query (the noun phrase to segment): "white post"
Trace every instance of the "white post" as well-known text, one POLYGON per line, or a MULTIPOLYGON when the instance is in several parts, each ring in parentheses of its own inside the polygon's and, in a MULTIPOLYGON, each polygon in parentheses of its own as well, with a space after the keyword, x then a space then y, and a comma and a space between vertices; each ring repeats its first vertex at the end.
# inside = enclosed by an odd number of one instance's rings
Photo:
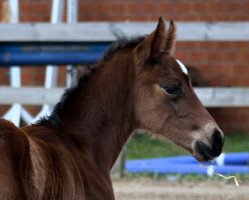
MULTIPOLYGON (((78 19, 78 0, 67 0, 67 23, 77 23, 78 19)), ((72 65, 67 65, 66 70, 67 68, 67 74, 66 81, 67 87, 73 86, 74 85, 77 78, 77 69, 72 65)))
MULTIPOLYGON (((61 23, 63 19, 64 9, 64 0, 53 0, 52 4, 51 15, 51 22, 52 24, 61 23)), ((58 70, 57 66, 53 65, 49 65, 46 67, 45 82, 45 88, 50 88, 55 87, 57 86, 58 70)), ((53 108, 54 107, 47 104, 46 104, 44 105, 43 106, 41 112, 35 117, 33 121, 35 121, 39 119, 41 117, 50 114, 53 108)))
POLYGON ((67 22, 70 23, 77 23, 78 19, 78 0, 67 0, 67 22))
MULTIPOLYGON (((53 0, 52 4, 51 15, 51 19, 50 21, 52 24, 61 23, 63 19, 64 9, 64 0, 53 0)), ((57 85, 57 75, 58 71, 57 66, 53 65, 49 65, 46 67, 45 78, 44 88, 49 88, 56 87, 57 85)), ((53 108, 54 107, 47 104, 44 104, 42 107, 41 111, 33 118, 29 113, 25 112, 22 113, 23 115, 24 120, 28 123, 37 121, 40 117, 45 116, 50 114, 53 108)))
MULTIPOLYGON (((17 126, 21 125, 20 124, 21 112, 22 108, 21 104, 16 104, 13 104, 9 110, 4 114, 3 118, 4 118, 11 121, 17 126)), ((9 14, 10 12, 9 18, 9 22, 12 23, 18 23, 19 21, 19 1, 17 0, 9 0, 8 2, 9 14)), ((11 87, 21 87, 21 70, 19 66, 11 66, 10 69, 10 83, 11 87)))

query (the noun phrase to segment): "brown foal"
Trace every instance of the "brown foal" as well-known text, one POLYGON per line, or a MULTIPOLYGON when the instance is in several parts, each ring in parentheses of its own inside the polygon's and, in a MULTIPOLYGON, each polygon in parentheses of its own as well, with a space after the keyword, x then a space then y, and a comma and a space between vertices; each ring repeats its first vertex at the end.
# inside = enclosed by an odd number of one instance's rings
POLYGON ((106 200, 114 200, 114 195, 110 175, 110 171, 119 154, 129 137, 134 131, 145 130, 150 133, 166 138, 188 151, 199 161, 206 161, 218 156, 221 152, 224 143, 223 134, 215 122, 198 99, 192 88, 187 70, 182 63, 173 57, 176 30, 174 23, 170 22, 169 29, 165 27, 164 22, 160 17, 156 30, 147 36, 120 40, 106 53, 104 58, 97 63, 93 71, 86 76, 80 78, 77 86, 66 91, 50 116, 42 119, 37 123, 20 129, 4 119, 0 119, 0 199, 23 200, 71 200, 75 199, 106 200))

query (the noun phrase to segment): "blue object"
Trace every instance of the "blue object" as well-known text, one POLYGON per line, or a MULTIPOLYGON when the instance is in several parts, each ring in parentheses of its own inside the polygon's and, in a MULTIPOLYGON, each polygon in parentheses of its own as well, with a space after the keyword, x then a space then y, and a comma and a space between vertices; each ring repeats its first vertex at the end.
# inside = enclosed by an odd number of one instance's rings
POLYGON ((195 160, 192 156, 181 156, 162 158, 158 158, 138 160, 131 160, 126 162, 125 169, 129 172, 134 172, 138 173, 145 172, 157 173, 168 174, 176 173, 185 174, 207 174, 211 175, 213 172, 218 173, 224 174, 249 173, 249 152, 243 152, 239 153, 231 153, 223 154, 213 162, 214 166, 209 163, 205 163, 201 164, 195 160))
POLYGON ((21 66, 26 65, 39 65, 54 64, 58 65, 73 64, 91 64, 96 62, 96 60, 101 58, 102 57, 102 53, 98 53, 78 52, 52 52, 54 53, 48 52, 39 52, 29 53, 31 52, 23 53, 18 52, 16 53, 0 53, 0 66, 21 65, 21 66))
POLYGON ((102 57, 104 52, 107 50, 110 45, 111 44, 106 42, 100 43, 89 43, 85 42, 79 43, 68 42, 64 43, 55 42, 39 43, 32 43, 28 42, 26 43, 0 43, 0 66, 9 66, 16 65, 20 66, 29 65, 45 65, 50 64, 55 65, 78 64, 92 64, 102 57))
MULTIPOLYGON (((224 154, 224 160, 223 165, 249 165, 249 153, 247 152, 242 152, 238 153, 230 153, 224 154)), ((216 162, 218 159, 220 158, 216 159, 216 162)))

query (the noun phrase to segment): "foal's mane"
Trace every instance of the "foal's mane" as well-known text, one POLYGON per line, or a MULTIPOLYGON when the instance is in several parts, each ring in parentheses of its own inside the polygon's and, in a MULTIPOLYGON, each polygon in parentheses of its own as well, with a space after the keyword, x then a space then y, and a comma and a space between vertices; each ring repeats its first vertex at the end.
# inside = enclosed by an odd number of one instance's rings
POLYGON ((146 36, 135 36, 137 37, 126 38, 128 37, 123 37, 118 40, 111 45, 109 49, 105 52, 103 58, 98 62, 94 65, 89 67, 87 70, 87 72, 82 74, 79 78, 78 83, 77 85, 72 87, 73 88, 66 89, 60 100, 56 105, 50 116, 46 116, 39 119, 34 125, 49 125, 57 129, 61 129, 63 125, 60 116, 63 112, 64 106, 69 103, 72 97, 78 92, 81 87, 85 86, 90 75, 94 73, 94 71, 100 67, 102 63, 109 60, 118 52, 126 50, 130 50, 136 47, 145 37, 146 36))
POLYGON ((133 48, 139 44, 145 37, 146 36, 137 36, 133 37, 129 37, 131 38, 125 37, 123 37, 118 40, 112 44, 110 48, 105 52, 104 56, 104 60, 108 60, 111 59, 114 54, 122 50, 128 50, 133 48))

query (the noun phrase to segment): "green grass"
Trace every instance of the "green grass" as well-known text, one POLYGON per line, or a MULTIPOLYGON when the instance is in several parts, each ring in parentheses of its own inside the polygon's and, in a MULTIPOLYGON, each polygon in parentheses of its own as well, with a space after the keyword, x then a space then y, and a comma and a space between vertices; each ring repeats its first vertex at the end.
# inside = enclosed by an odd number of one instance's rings
POLYGON ((240 132, 237 132, 231 135, 225 136, 225 141, 224 150, 222 151, 227 152, 236 152, 249 151, 249 134, 244 134, 240 132))
POLYGON ((166 141, 162 141, 158 139, 150 138, 149 136, 145 135, 135 134, 129 141, 127 147, 127 155, 126 153, 127 159, 152 158, 153 157, 162 157, 176 155, 180 155, 188 153, 182 149, 171 143, 166 141))
MULTIPOLYGON (((161 141, 157 139, 150 138, 149 136, 136 134, 129 141, 127 146, 127 150, 126 159, 138 159, 142 158, 163 157, 179 155, 188 154, 186 151, 169 142, 165 141, 161 141)), ((225 138, 225 143, 223 152, 234 152, 249 151, 249 134, 245 134, 241 133, 238 132, 230 135, 226 135, 225 138)))

